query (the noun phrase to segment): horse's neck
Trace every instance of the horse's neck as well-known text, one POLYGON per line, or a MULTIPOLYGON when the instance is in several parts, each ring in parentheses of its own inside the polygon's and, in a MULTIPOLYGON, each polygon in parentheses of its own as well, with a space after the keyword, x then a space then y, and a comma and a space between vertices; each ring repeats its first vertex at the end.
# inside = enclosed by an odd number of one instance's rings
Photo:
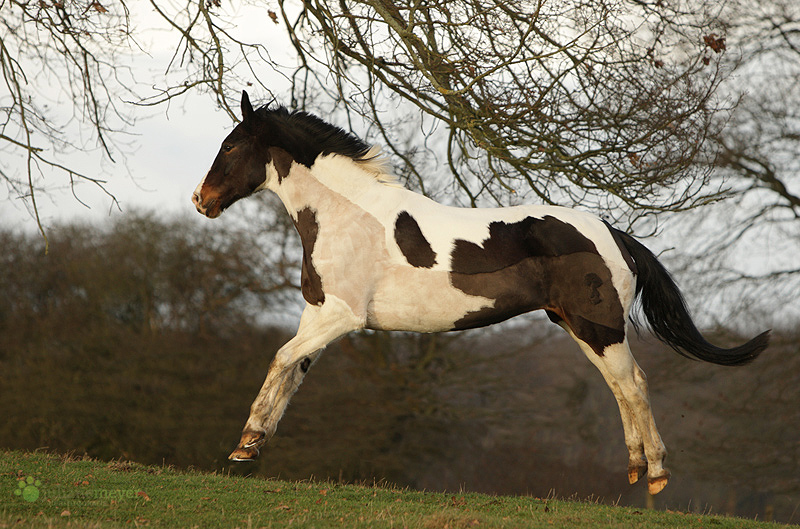
POLYGON ((300 164, 293 164, 290 172, 275 190, 291 215, 296 218, 297 212, 307 208, 320 211, 336 208, 341 209, 344 201, 353 205, 369 203, 370 199, 364 197, 384 193, 393 188, 378 181, 374 175, 364 170, 357 164, 344 157, 338 156, 320 157, 310 169, 300 164))

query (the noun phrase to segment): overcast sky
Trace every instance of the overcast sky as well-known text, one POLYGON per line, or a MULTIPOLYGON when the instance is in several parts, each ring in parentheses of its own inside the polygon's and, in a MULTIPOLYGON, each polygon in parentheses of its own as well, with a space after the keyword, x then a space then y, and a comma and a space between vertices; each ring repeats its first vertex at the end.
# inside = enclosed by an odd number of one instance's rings
MULTIPOLYGON (((191 113, 171 112, 169 119, 163 113, 142 121, 131 130, 136 135, 131 146, 132 152, 115 164, 107 163, 96 164, 97 156, 90 156, 97 168, 87 171, 91 176, 109 181, 106 188, 117 198, 123 211, 138 207, 148 208, 158 212, 194 211, 189 196, 210 166, 222 140, 232 126, 229 117, 219 111, 215 111, 213 101, 208 98, 196 98, 195 108, 191 113)), ((76 196, 90 207, 83 206, 73 195, 69 187, 65 185, 38 196, 38 205, 43 221, 47 224, 68 219, 79 219, 89 221, 100 221, 119 214, 119 210, 112 207, 112 200, 92 184, 80 183, 74 189, 76 196)), ((0 221, 5 225, 21 226, 32 222, 29 212, 21 200, 9 196, 0 198, 0 221)), ((79 154, 69 158, 80 164, 79 154)))
MULTIPOLYGON (((60 161, 107 182, 106 188, 118 200, 123 212, 136 208, 148 208, 157 212, 193 214, 194 208, 190 200, 192 192, 210 166, 222 141, 233 125, 229 117, 217 108, 212 96, 191 93, 170 105, 147 109, 123 103, 136 119, 135 125, 125 131, 131 135, 117 137, 125 154, 115 150, 116 163, 103 161, 98 153, 76 153, 60 161)), ((119 209, 113 208, 111 199, 91 184, 82 183, 74 187, 75 194, 88 208, 76 199, 63 174, 45 173, 49 191, 36 195, 39 212, 45 225, 72 219, 90 222, 101 222, 120 214, 119 209)), ((178 34, 166 32, 148 6, 145 11, 137 11, 131 5, 133 34, 143 50, 131 49, 133 66, 140 87, 136 90, 146 97, 148 87, 161 83, 166 66, 175 51, 178 34)), ((229 6, 224 2, 223 9, 235 11, 227 16, 237 24, 230 30, 246 41, 267 44, 273 57, 281 59, 281 50, 288 50, 285 29, 271 22, 264 6, 229 6)), ((28 208, 17 196, 4 186, 0 186, 0 222, 5 227, 34 229, 35 225, 28 208)), ((30 76, 34 94, 48 90, 48 83, 56 84, 42 76, 30 76)), ((268 95, 251 88, 251 96, 256 103, 268 95)), ((285 80, 276 74, 276 90, 285 80)), ((60 110, 71 115, 71 107, 60 110)), ((21 158, 20 174, 24 174, 24 166, 21 158)), ((55 103, 64 97, 53 96, 55 103)))

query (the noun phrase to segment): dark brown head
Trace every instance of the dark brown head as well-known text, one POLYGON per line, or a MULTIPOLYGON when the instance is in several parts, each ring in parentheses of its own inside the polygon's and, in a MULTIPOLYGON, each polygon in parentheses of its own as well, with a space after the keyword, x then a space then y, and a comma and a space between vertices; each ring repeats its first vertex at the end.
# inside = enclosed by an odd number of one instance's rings
POLYGON ((266 166, 269 161, 269 148, 263 145, 260 133, 259 120, 251 104, 247 93, 243 91, 241 104, 242 120, 225 139, 209 171, 193 193, 192 200, 198 211, 210 218, 217 218, 222 211, 238 200, 248 196, 265 184, 266 176, 266 166))
POLYGON ((370 147, 354 136, 304 111, 289 111, 283 107, 253 109, 247 93, 243 91, 241 104, 242 120, 225 139, 209 171, 193 193, 192 200, 199 212, 210 218, 217 218, 222 211, 238 200, 268 186, 279 185, 289 174, 293 163, 298 163, 310 168, 320 155, 338 154, 358 160, 365 160, 370 147), (267 181, 269 173, 276 182, 267 181), (271 166, 275 171, 268 171, 271 166))

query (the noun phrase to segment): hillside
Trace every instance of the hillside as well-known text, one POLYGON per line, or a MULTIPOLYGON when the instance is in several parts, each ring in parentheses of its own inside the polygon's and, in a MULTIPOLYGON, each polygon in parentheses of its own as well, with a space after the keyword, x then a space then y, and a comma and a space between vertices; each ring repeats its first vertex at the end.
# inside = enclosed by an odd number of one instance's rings
POLYGON ((178 470, 123 461, 106 462, 38 453, 0 451, 0 527, 90 527, 94 528, 129 527, 318 527, 500 528, 575 527, 777 528, 789 526, 733 518, 674 512, 663 512, 594 504, 527 497, 506 497, 469 493, 447 494, 401 490, 381 484, 370 486, 339 485, 328 482, 291 482, 178 470))

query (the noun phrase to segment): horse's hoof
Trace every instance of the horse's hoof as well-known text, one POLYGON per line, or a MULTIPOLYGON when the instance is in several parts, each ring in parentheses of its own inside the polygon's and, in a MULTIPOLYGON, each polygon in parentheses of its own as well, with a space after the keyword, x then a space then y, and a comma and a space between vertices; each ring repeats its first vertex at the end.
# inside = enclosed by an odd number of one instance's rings
POLYGON ((665 470, 663 475, 658 477, 652 478, 648 478, 648 491, 650 495, 655 495, 662 491, 667 485, 670 474, 669 472, 665 470))
POLYGON ((256 448, 236 448, 229 456, 229 460, 239 462, 255 461, 259 454, 259 450, 256 448))
POLYGON ((266 433, 248 430, 243 432, 239 443, 236 449, 229 455, 229 460, 234 461, 254 461, 259 455, 259 448, 266 440, 266 433))
POLYGON ((630 484, 634 484, 646 474, 648 468, 646 463, 642 464, 629 464, 628 469, 628 476, 630 484))

